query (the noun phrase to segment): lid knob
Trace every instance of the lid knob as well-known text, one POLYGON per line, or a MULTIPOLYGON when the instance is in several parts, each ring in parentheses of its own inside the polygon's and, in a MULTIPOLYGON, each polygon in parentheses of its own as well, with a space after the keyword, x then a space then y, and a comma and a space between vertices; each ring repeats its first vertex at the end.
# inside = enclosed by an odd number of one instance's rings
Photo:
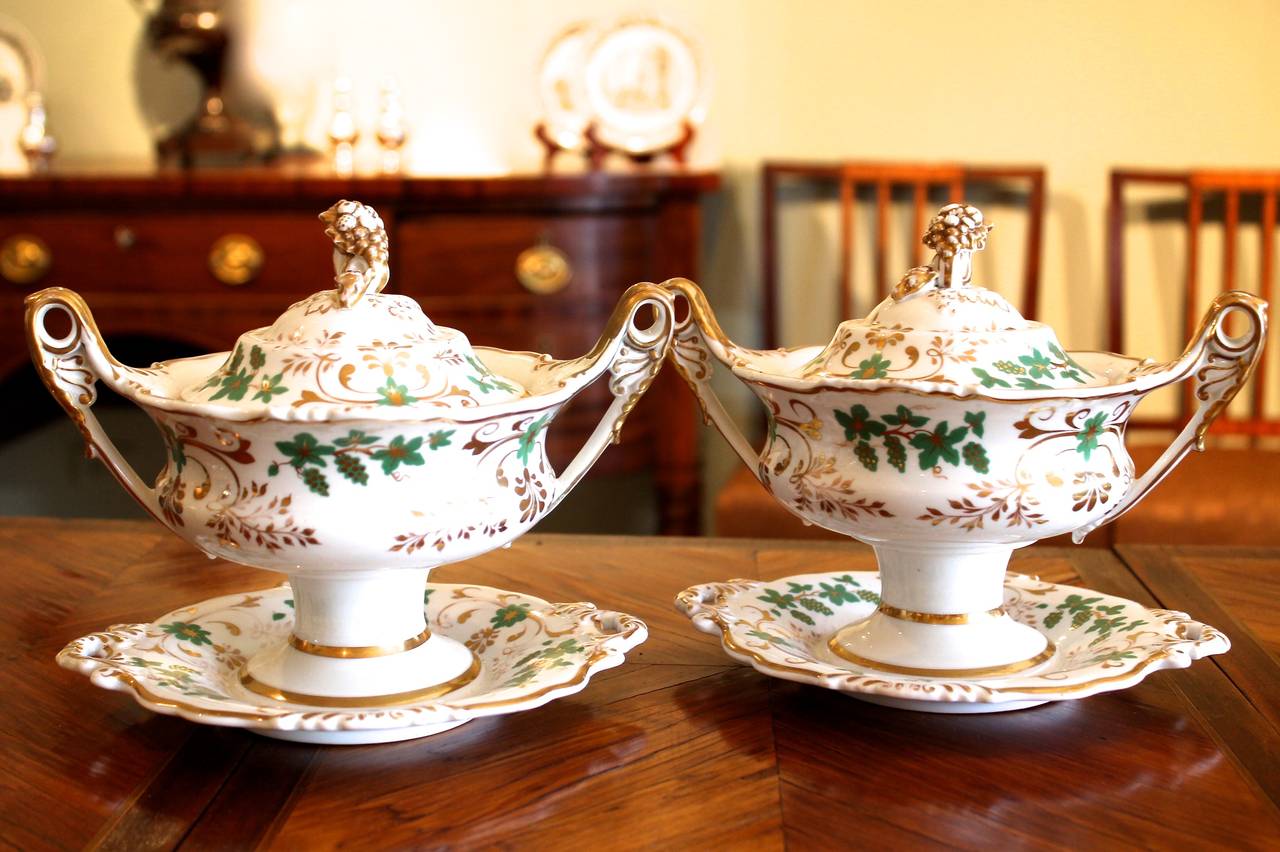
POLYGON ((334 246, 334 262, 338 301, 341 307, 350 308, 366 294, 380 292, 388 281, 389 240, 382 220, 373 208, 356 201, 341 200, 319 216, 325 227, 325 234, 332 239, 334 246))
POLYGON ((945 206, 933 217, 922 239, 923 244, 936 252, 929 265, 911 269, 894 289, 893 298, 899 302, 929 287, 944 288, 967 286, 972 276, 972 252, 985 249, 988 234, 994 225, 985 223, 982 212, 974 206, 961 203, 953 203, 945 206))

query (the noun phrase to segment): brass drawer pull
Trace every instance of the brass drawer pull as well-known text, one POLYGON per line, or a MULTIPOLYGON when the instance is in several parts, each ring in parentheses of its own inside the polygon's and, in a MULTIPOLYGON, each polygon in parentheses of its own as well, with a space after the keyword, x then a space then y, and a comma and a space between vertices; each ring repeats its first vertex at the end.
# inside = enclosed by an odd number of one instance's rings
POLYGON ((39 281, 48 271, 52 263, 51 249, 39 238, 30 234, 19 234, 6 238, 0 246, 0 274, 9 282, 21 285, 28 285, 39 281))
POLYGON ((240 286, 252 282, 257 276, 265 261, 265 254, 260 244, 250 236, 243 234, 227 234, 217 240, 211 248, 208 260, 210 270, 218 281, 229 286, 240 286))
POLYGON ((516 259, 515 271, 517 279, 528 291, 538 295, 549 295, 564 289, 569 283, 573 274, 572 265, 565 253, 545 241, 521 252, 516 259))
POLYGON ((137 244, 137 235, 130 227, 121 225, 117 226, 113 229, 113 240, 118 249, 122 251, 129 251, 137 244))

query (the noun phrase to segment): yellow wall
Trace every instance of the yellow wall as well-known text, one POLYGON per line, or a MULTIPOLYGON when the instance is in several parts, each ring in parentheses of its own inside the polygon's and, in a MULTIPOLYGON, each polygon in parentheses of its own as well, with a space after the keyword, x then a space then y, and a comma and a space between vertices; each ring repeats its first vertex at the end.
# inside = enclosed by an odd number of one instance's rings
MULTIPOLYGON (((715 91, 696 159, 726 169, 727 191, 711 208, 702 278, 731 336, 758 341, 758 165, 767 157, 840 157, 1039 162, 1048 166, 1050 188, 1044 262, 1044 313, 1071 347, 1103 345, 1103 216, 1106 173, 1113 164, 1153 165, 1279 166, 1280 118, 1280 4, 1266 0, 1086 0, 1046 2, 791 2, 696 0, 652 6, 700 37, 715 74, 715 91)), ((321 82, 344 67, 366 94, 384 73, 398 76, 416 137, 416 169, 424 171, 530 169, 540 153, 527 134, 538 113, 531 76, 543 47, 560 28, 578 19, 628 13, 643 7, 630 0, 371 2, 258 0, 238 6, 236 16, 255 27, 238 60, 241 79, 268 87, 292 67, 321 82)), ((171 117, 191 88, 178 71, 160 73, 138 45, 139 17, 125 0, 6 0, 4 12, 28 25, 49 55, 49 118, 67 156, 144 156, 149 150, 147 122, 171 117), (159 106, 139 107, 134 77, 145 80, 159 106)), ((800 293, 829 286, 834 265, 812 246, 829 248, 834 238, 829 205, 788 213, 787 303, 784 343, 821 342, 835 322, 825 311, 797 311, 800 293)), ((1164 358, 1182 347, 1177 297, 1150 289, 1136 295, 1131 350, 1164 358)), ((1161 288, 1176 287, 1180 266, 1156 255, 1180 250, 1179 232, 1166 226, 1136 242, 1135 283, 1159 273, 1161 288)), ((1016 227, 1003 244, 998 230, 988 252, 1014 254, 1016 227)), ((1007 264, 991 267, 997 288, 1013 293, 1007 264)), ((731 462, 717 451, 711 482, 720 481, 731 462)))

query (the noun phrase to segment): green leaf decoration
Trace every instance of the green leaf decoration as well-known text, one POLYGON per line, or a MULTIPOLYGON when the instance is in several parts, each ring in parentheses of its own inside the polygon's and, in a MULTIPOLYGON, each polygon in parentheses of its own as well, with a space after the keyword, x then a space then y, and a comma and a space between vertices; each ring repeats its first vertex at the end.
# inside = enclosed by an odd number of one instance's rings
POLYGON ((443 430, 430 433, 428 437, 428 448, 433 451, 450 445, 450 437, 454 434, 455 430, 443 430))
POLYGON ((177 621, 160 625, 163 631, 193 645, 213 645, 209 631, 195 623, 177 621))
POLYGON ((419 466, 424 464, 425 460, 419 451, 424 441, 423 437, 419 436, 407 441, 404 436, 395 436, 386 448, 373 451, 371 458, 381 461, 382 470, 384 474, 390 474, 402 465, 419 466))
POLYGON ((368 469, 358 455, 343 454, 336 457, 335 464, 338 472, 347 479, 356 484, 363 485, 368 484, 368 469))
POLYGON ((794 605, 794 596, 780 593, 775 589, 766 589, 764 594, 756 599, 772 606, 776 606, 781 609, 791 609, 794 605))
POLYGON ((305 485, 313 492, 321 496, 329 496, 329 486, 328 479, 322 471, 314 467, 307 467, 302 474, 302 479, 305 485))
POLYGON ((431 596, 434 590, 431 588, 425 588, 423 596, 423 601, 424 605, 428 604, 431 596))
POLYGON ((273 461, 268 467, 267 472, 269 476, 273 477, 279 474, 279 464, 273 461))
POLYGON ((272 621, 278 621, 284 619, 286 616, 286 614, 281 612, 272 612, 272 621))
POLYGON ((1043 623, 1046 628, 1053 629, 1061 620, 1064 613, 1060 610, 1056 610, 1044 616, 1043 623))
POLYGON ((916 416, 907 406, 899 405, 894 414, 883 415, 881 418, 885 423, 892 425, 908 426, 915 428, 922 427, 928 422, 929 418, 925 416, 916 416))
POLYGON ((866 380, 882 379, 887 376, 891 362, 878 352, 872 354, 870 358, 861 361, 857 370, 850 375, 851 378, 866 380))
POLYGON ((412 404, 418 399, 409 393, 407 386, 395 382, 393 377, 388 376, 385 385, 376 389, 380 397, 377 404, 397 407, 412 404))
POLYGON ((1051 386, 1035 381, 1031 378, 1026 377, 1022 377, 1017 380, 1018 387, 1021 389, 1038 390, 1050 390, 1051 386))
POLYGON ((980 381, 982 386, 986 388, 998 387, 1007 388, 1013 387, 1008 381, 991 375, 988 371, 976 367, 971 370, 980 381))
POLYGON ((797 620, 812 627, 815 623, 814 619, 810 616, 802 611, 794 609, 790 611, 791 616, 797 620))
MULTIPOLYGON (((273 396, 283 394, 288 392, 288 388, 281 384, 283 373, 278 373, 273 376, 263 379, 258 385, 258 390, 253 397, 254 400, 261 400, 269 403, 273 396)), ((259 351, 256 346, 253 351, 259 351)))
POLYGON ((944 421, 937 425, 933 433, 921 432, 912 437, 911 445, 921 452, 918 459, 921 470, 928 470, 938 466, 940 461, 946 461, 953 465, 960 464, 960 456, 954 445, 964 439, 969 431, 967 427, 959 427, 953 430, 949 429, 948 423, 944 421))
POLYGON ((1099 438, 1105 430, 1106 421, 1108 416, 1106 412, 1101 412, 1086 420, 1081 431, 1076 435, 1077 441, 1076 451, 1082 455, 1086 461, 1090 459, 1091 454, 1099 445, 1099 438))
POLYGON ((262 368, 266 362, 265 354, 259 346, 255 345, 250 349, 249 360, 250 368, 256 371, 262 368))
POLYGON ((835 605, 839 606, 845 603, 856 603, 859 599, 855 591, 847 588, 841 583, 836 583, 832 585, 825 583, 819 583, 821 590, 819 596, 825 598, 835 605))
POLYGON ((883 435, 886 431, 885 424, 872 419, 868 409, 862 405, 853 405, 848 412, 835 411, 834 415, 838 424, 843 427, 846 439, 851 441, 861 439, 865 441, 873 437, 883 435))
POLYGON ((321 444, 311 433, 300 433, 291 441, 276 442, 277 449, 287 457, 287 461, 296 469, 300 470, 309 465, 320 467, 328 466, 324 456, 334 455, 335 450, 333 446, 321 444))
POLYGON ((250 388, 255 376, 248 373, 242 368, 222 378, 220 382, 220 389, 210 397, 210 401, 225 398, 234 401, 242 400, 250 388))
POLYGON ((351 430, 348 435, 342 438, 338 438, 333 442, 340 447, 356 447, 365 446, 377 443, 381 439, 377 436, 369 435, 363 431, 359 430, 351 430))
POLYGON ((1037 349, 1033 349, 1030 356, 1024 355, 1019 357, 1018 361, 1027 367, 1030 378, 1052 378, 1052 371, 1053 364, 1051 360, 1037 349))
POLYGON ((523 432, 520 437, 516 454, 523 465, 528 466, 533 449, 536 445, 535 440, 538 434, 546 425, 550 418, 549 413, 530 424, 523 432))
POLYGON ((964 421, 971 429, 974 436, 979 438, 983 437, 984 425, 986 411, 978 411, 976 412, 966 412, 964 416, 964 421))
POLYGON ((226 372, 235 372, 240 369, 244 356, 243 346, 238 344, 234 350, 232 358, 230 362, 226 367, 226 372))
POLYGON ((526 603, 518 603, 505 606, 497 610, 490 619, 490 624, 499 629, 508 627, 525 620, 528 616, 530 605, 526 603))

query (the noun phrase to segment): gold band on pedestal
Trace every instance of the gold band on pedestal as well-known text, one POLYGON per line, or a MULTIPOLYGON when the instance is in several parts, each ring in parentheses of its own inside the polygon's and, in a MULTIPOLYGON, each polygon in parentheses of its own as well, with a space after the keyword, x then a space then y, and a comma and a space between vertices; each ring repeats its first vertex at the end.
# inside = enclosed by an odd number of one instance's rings
POLYGON ((971 613, 957 613, 953 614, 916 611, 908 610, 892 606, 881 602, 877 609, 879 613, 894 619, 919 623, 939 625, 960 625, 974 623, 1001 617, 1005 615, 1004 607, 997 607, 989 610, 971 613))
POLYGON ((999 665, 985 667, 948 669, 908 667, 872 660, 853 653, 844 647, 834 637, 827 643, 830 650, 840 657, 861 667, 889 673, 921 677, 946 678, 979 678, 1003 676, 1027 670, 1047 661, 1056 653, 1056 647, 1053 642, 1048 642, 1045 649, 1040 653, 1030 658, 999 665))
POLYGON ((321 644, 302 639, 291 632, 288 638, 289 645, 301 652, 317 656, 347 659, 380 657, 411 650, 424 644, 432 635, 430 629, 425 629, 420 633, 399 643, 388 645, 360 646, 333 646, 321 644))
POLYGON ((478 676, 481 668, 479 659, 473 652, 471 666, 458 676, 448 681, 416 690, 390 694, 341 697, 306 694, 277 688, 259 681, 245 670, 240 675, 241 684, 251 692, 276 701, 330 708, 353 708, 384 707, 432 700, 454 691, 471 682, 478 676))

